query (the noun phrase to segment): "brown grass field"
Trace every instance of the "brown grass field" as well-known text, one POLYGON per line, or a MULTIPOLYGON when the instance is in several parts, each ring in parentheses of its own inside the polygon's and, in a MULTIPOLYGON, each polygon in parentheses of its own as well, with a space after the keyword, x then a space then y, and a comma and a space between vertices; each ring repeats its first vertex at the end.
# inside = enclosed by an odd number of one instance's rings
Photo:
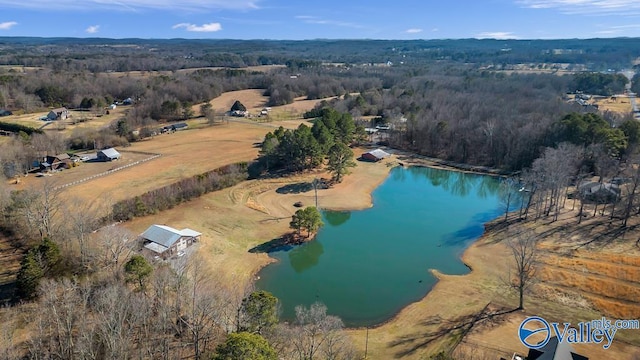
POLYGON ((599 111, 610 111, 619 113, 624 114, 628 114, 632 112, 632 107, 630 101, 627 96, 620 96, 613 98, 607 97, 596 99, 592 102, 598 105, 599 111))
MULTIPOLYGON (((322 99, 306 100, 305 96, 296 98, 293 103, 280 106, 273 107, 268 116, 262 117, 256 117, 268 102, 269 98, 263 95, 264 89, 250 89, 248 90, 243 90, 227 92, 216 98, 209 101, 216 113, 222 113, 229 111, 234 102, 238 100, 243 104, 252 115, 252 119, 258 122, 275 122, 301 119, 305 112, 314 108, 319 102, 336 98, 332 97, 322 99)), ((201 104, 192 106, 192 110, 199 115, 201 104)))
MULTIPOLYGON (((585 219, 582 227, 575 227, 575 213, 567 209, 557 222, 551 223, 544 219, 534 223, 514 224, 511 229, 526 226, 546 235, 540 249, 544 255, 539 274, 540 280, 525 303, 525 310, 474 323, 475 314, 489 305, 489 309, 513 309, 517 303, 515 295, 507 289, 504 279, 509 267, 510 254, 503 241, 508 235, 497 227, 471 246, 463 255, 463 260, 474 270, 465 276, 453 276, 436 273, 440 280, 425 298, 408 306, 387 323, 368 330, 368 359, 424 359, 441 349, 449 349, 459 337, 459 328, 475 324, 456 350, 459 354, 478 351, 505 356, 525 350, 517 338, 517 326, 526 315, 538 315, 552 321, 580 321, 600 318, 604 315, 613 318, 637 318, 640 314, 640 253, 635 242, 640 236, 639 230, 630 230, 622 236, 599 217, 585 219), (595 239, 587 245, 585 239, 595 239)), ((319 171, 287 177, 246 181, 231 188, 209 194, 165 212, 127 222, 122 225, 138 234, 153 223, 196 229, 203 233, 202 240, 195 248, 197 256, 203 258, 213 278, 230 286, 242 286, 251 282, 260 268, 272 261, 267 255, 247 252, 253 247, 276 238, 287 232, 290 216, 297 209, 292 205, 298 201, 311 206, 315 201, 313 192, 281 194, 275 191, 285 185, 309 182, 318 177, 329 177, 325 172, 319 171)), ((273 126, 296 127, 303 120, 294 120, 260 124, 250 119, 240 119, 209 127, 204 125, 204 119, 190 120, 190 130, 161 135, 123 149, 123 159, 112 163, 88 163, 45 178, 28 177, 13 187, 42 186, 45 181, 63 183, 147 156, 132 151, 162 154, 159 158, 63 190, 64 197, 76 197, 99 204, 106 210, 111 203, 229 163, 254 160, 258 152, 256 145, 273 126)), ((358 163, 352 174, 331 189, 319 190, 319 207, 333 209, 361 209, 371 206, 371 191, 381 183, 398 160, 394 157, 379 163, 358 163)), ((605 351, 596 347, 575 347, 578 352, 593 354, 592 359, 631 359, 640 349, 640 337, 636 331, 620 331, 611 349, 605 351)), ((258 89, 226 94, 214 100, 216 109, 240 99, 248 108, 260 108, 264 98, 258 89)), ((366 329, 349 329, 349 334, 358 348, 364 350, 366 329)), ((0 257, 15 266, 10 250, 0 244, 0 257)), ((413 164, 430 165, 425 161, 417 161, 413 164)), ((364 149, 355 149, 356 157, 364 149)))
POLYGON ((19 124, 32 127, 38 129, 42 129, 46 132, 60 132, 68 137, 75 129, 89 129, 93 130, 103 128, 124 114, 128 107, 124 106, 120 106, 115 109, 110 111, 109 115, 98 116, 92 112, 76 111, 70 110, 71 119, 63 120, 59 120, 48 122, 40 120, 40 118, 47 115, 49 110, 26 114, 13 115, 2 117, 0 121, 19 124))

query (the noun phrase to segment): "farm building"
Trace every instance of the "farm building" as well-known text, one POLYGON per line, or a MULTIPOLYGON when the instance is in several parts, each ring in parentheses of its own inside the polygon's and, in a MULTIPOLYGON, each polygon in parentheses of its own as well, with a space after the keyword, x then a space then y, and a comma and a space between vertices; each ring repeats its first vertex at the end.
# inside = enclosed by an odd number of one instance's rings
POLYGON ((545 345, 539 349, 530 349, 526 359, 535 360, 588 360, 588 357, 575 353, 572 347, 566 341, 559 342, 557 337, 553 335, 549 340, 546 345, 545 345))
POLYGON ((362 154, 361 157, 362 160, 370 161, 375 162, 379 161, 385 158, 390 156, 390 154, 380 149, 376 149, 362 154))
POLYGON ((111 161, 119 159, 121 155, 118 151, 113 148, 110 148, 98 151, 97 155, 97 159, 100 161, 111 161))
POLYGON ((143 242, 143 247, 154 255, 158 255, 165 259, 172 256, 176 255, 194 243, 200 240, 201 233, 187 228, 180 230, 164 225, 152 225, 144 232, 140 236, 143 242))
POLYGON ((52 121, 55 120, 64 120, 68 118, 69 117, 69 113, 67 109, 63 107, 62 108, 52 109, 47 115, 47 119, 52 121))
POLYGON ((172 132, 183 130, 185 130, 188 128, 188 124, 186 123, 178 123, 174 124, 165 126, 162 128, 160 130, 161 133, 172 132))
POLYGON ((40 170, 52 170, 67 169, 71 167, 72 160, 68 154, 64 153, 53 156, 46 156, 43 162, 40 163, 40 170))

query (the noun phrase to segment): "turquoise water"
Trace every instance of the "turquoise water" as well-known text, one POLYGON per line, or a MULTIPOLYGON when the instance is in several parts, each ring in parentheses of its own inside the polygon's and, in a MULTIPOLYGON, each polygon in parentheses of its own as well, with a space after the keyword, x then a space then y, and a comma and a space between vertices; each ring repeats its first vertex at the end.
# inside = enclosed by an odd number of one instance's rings
POLYGON ((436 269, 447 274, 463 274, 469 271, 460 259, 463 250, 483 233, 483 223, 498 217, 504 211, 499 199, 499 179, 487 176, 420 167, 398 168, 392 170, 388 178, 373 193, 374 206, 367 210, 348 212, 323 212, 324 225, 315 240, 294 248, 269 253, 279 261, 266 267, 260 272, 257 287, 271 292, 281 300, 283 319, 293 319, 295 306, 301 304, 307 306, 317 301, 324 303, 331 314, 340 316, 348 326, 369 326, 388 320, 403 307, 424 297, 436 281, 428 269, 436 269))

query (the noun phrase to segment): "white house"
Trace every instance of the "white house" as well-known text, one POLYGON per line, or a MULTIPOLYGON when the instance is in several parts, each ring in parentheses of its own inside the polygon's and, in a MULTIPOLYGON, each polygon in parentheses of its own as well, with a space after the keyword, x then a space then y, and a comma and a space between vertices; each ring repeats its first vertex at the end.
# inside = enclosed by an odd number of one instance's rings
POLYGON ((166 258, 176 255, 199 240, 202 234, 194 230, 186 228, 181 230, 178 230, 165 225, 152 225, 139 237, 142 239, 144 248, 153 254, 166 258))
POLYGON ((52 109, 47 115, 47 119, 52 121, 55 120, 64 120, 68 118, 69 117, 69 113, 67 109, 63 107, 62 108, 52 109))

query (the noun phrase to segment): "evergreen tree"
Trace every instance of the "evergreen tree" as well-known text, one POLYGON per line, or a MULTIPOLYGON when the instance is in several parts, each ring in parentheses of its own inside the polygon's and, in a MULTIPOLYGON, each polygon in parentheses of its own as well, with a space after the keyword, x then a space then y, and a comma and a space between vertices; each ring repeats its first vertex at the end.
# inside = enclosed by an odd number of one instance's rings
POLYGON ((262 336, 246 332, 235 333, 230 334, 225 342, 219 345, 216 349, 216 353, 213 357, 213 360, 277 360, 278 358, 276 352, 262 336))
POLYGON ((354 155, 352 150, 348 146, 343 143, 337 143, 331 147, 328 156, 329 158, 327 168, 333 175, 333 179, 338 183, 342 181, 343 176, 349 173, 349 168, 357 166, 353 160, 354 155))
POLYGON ((126 277, 127 282, 136 282, 140 290, 144 290, 146 287, 146 283, 152 272, 153 268, 143 256, 139 255, 133 255, 126 263, 124 269, 125 269, 126 277))
POLYGON ((240 331, 245 331, 253 333, 262 334, 275 326, 278 321, 278 299, 268 291, 261 290, 252 292, 252 293, 242 301, 242 307, 241 309, 243 318, 239 327, 240 331))

